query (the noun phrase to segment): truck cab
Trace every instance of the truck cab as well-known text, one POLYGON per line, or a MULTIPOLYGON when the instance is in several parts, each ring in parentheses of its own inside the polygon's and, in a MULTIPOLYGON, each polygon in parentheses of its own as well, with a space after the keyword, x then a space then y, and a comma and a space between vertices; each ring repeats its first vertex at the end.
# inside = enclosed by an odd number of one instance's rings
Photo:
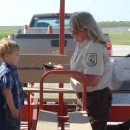
MULTIPOLYGON (((33 15, 31 20, 29 24, 29 27, 48 27, 48 25, 52 25, 51 26, 56 28, 57 26, 59 29, 59 23, 60 25, 59 18, 59 13, 48 13, 46 14, 35 14, 33 15)), ((65 27, 69 27, 69 21, 71 14, 72 13, 65 13, 64 19, 65 17, 64 22, 65 24, 64 25, 65 27)))

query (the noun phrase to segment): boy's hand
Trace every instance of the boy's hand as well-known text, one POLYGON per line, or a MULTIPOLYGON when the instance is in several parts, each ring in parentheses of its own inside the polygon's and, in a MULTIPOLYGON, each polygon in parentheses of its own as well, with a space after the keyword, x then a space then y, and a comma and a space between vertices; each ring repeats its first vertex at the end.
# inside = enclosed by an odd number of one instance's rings
POLYGON ((13 118, 18 118, 19 114, 19 110, 15 108, 13 108, 12 110, 11 108, 11 113, 13 118))

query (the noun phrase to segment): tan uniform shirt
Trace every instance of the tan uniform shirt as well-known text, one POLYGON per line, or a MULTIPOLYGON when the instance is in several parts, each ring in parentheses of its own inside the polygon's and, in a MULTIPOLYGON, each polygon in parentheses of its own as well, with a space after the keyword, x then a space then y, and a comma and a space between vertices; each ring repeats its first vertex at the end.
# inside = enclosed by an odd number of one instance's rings
MULTIPOLYGON (((111 77, 110 61, 109 60, 108 52, 105 46, 101 44, 97 43, 93 43, 90 41, 89 41, 86 39, 85 41, 81 43, 77 43, 74 54, 73 55, 70 61, 70 69, 73 70, 80 72, 84 74, 93 75, 100 75, 100 80, 97 86, 93 87, 89 86, 87 86, 87 91, 90 92, 97 90, 103 89, 104 88, 108 86, 109 86, 110 81, 111 77)), ((76 80, 72 78, 71 77, 71 82, 70 80, 71 85, 76 92, 82 92, 82 84, 76 80)))

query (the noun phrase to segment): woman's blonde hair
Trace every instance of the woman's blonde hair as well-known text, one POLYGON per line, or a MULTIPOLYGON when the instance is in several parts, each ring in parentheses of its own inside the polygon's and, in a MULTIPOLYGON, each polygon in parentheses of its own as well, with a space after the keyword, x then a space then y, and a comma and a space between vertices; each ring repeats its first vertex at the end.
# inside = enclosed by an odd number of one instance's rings
POLYGON ((87 30, 87 39, 91 41, 103 44, 106 44, 106 41, 103 37, 103 35, 101 29, 100 30, 95 20, 91 14, 87 12, 76 12, 72 14, 70 18, 70 27, 71 27, 77 31, 80 31, 87 30))
POLYGON ((3 38, 0 42, 0 58, 3 59, 5 54, 12 54, 14 51, 19 50, 20 50, 20 48, 18 44, 14 41, 6 38, 3 38))

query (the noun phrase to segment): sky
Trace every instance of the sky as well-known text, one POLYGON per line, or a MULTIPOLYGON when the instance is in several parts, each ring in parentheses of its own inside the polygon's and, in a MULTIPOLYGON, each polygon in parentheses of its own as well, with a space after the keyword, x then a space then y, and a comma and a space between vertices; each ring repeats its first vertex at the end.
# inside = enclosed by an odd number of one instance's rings
MULTIPOLYGON (((60 4, 60 0, 1 0, 0 5, 0 26, 22 26, 26 24, 29 24, 29 22, 33 14, 44 13, 55 13, 59 12, 60 4)), ((97 22, 106 21, 130 21, 130 0, 65 0, 65 12, 68 13, 72 13, 78 11, 87 11, 91 13, 97 22)))

